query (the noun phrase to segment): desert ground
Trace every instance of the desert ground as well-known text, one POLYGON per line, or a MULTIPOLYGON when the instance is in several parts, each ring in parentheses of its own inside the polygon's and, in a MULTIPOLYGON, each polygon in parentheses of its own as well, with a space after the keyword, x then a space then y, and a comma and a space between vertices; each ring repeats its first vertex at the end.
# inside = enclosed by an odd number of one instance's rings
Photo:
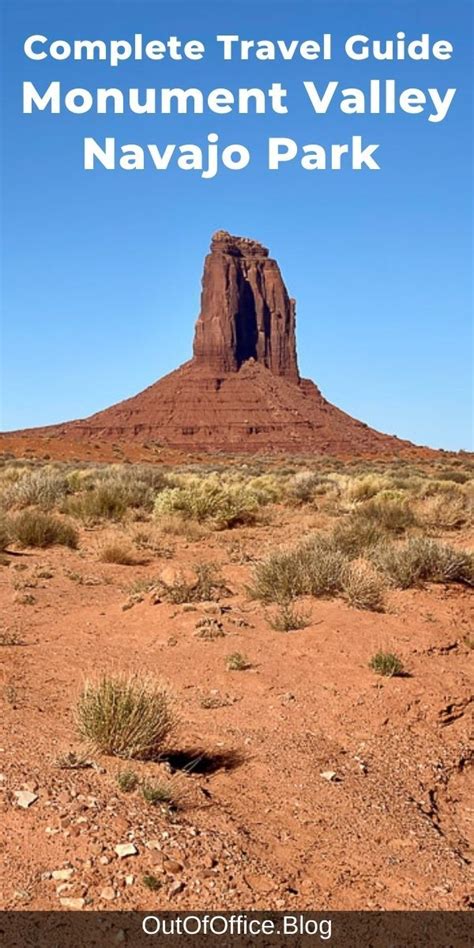
POLYGON ((428 460, 344 461, 328 458, 222 458, 157 464, 100 460, 16 458, 6 453, 0 461, 1 604, 0 869, 1 908, 13 909, 317 909, 467 909, 473 905, 469 887, 473 841, 472 720, 472 586, 474 582, 470 512, 474 467, 470 455, 435 455, 428 460))

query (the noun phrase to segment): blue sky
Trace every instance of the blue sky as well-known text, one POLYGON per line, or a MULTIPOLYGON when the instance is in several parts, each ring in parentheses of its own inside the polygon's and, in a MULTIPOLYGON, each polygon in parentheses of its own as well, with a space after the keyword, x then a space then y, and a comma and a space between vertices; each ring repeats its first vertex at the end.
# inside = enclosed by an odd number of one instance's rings
POLYGON ((301 373, 314 379, 330 401, 376 428, 424 444, 451 449, 472 447, 471 230, 472 221, 471 4, 455 2, 380 3, 253 0, 230 4, 207 2, 94 2, 28 3, 4 2, 3 95, 3 262, 2 427, 7 430, 83 417, 139 391, 190 357, 194 322, 198 314, 202 265, 212 232, 221 228, 263 241, 278 260, 290 293, 297 301, 297 334, 301 373), (289 115, 122 115, 22 113, 22 82, 29 80, 43 90, 54 79, 64 87, 197 86, 203 89, 261 86, 280 81, 288 90, 289 115), (241 172, 223 170, 212 180, 173 168, 165 173, 82 170, 83 137, 115 136, 118 143, 205 143, 208 132, 217 132, 223 143, 242 142, 252 151, 251 164, 241 172), (400 88, 458 87, 454 102, 445 121, 431 124, 425 115, 345 116, 336 107, 326 115, 315 115, 303 91, 303 80, 366 88, 370 78, 395 78, 400 88), (25 38, 38 32, 52 39, 128 39, 136 32, 164 40, 170 35, 203 40, 208 50, 202 62, 127 62, 114 69, 102 62, 29 61, 22 52, 25 38), (379 144, 379 172, 306 172, 294 162, 273 173, 266 168, 266 142, 271 135, 293 137, 299 144, 345 142, 354 134, 379 144), (319 39, 325 31, 333 34, 332 62, 224 62, 214 37, 228 32, 252 39, 319 39), (423 32, 454 43, 454 57, 448 62, 352 62, 343 55, 343 41, 354 32, 381 39, 393 38, 400 29, 412 40, 423 32))

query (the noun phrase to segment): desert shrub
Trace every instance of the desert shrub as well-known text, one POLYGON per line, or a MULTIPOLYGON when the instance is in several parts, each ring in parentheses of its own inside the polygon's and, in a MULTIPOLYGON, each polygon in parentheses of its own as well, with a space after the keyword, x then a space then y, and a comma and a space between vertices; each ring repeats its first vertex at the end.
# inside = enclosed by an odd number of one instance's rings
POLYGON ((139 782, 139 778, 136 772, 128 768, 127 770, 121 771, 116 775, 116 780, 119 787, 122 792, 127 793, 133 792, 137 787, 139 782))
POLYGON ((199 563, 194 568, 196 576, 189 579, 186 574, 178 574, 171 584, 161 583, 163 594, 169 602, 180 604, 213 600, 216 595, 225 591, 225 584, 218 574, 215 565, 211 563, 199 563))
POLYGON ((253 573, 253 582, 249 590, 251 596, 266 602, 286 602, 300 595, 333 595, 341 590, 343 574, 348 559, 339 551, 333 548, 324 537, 316 537, 290 550, 279 550, 255 565, 253 573))
POLYGON ((92 523, 102 520, 121 521, 128 510, 151 512, 157 494, 168 482, 164 474, 159 470, 140 465, 120 466, 111 465, 102 469, 98 468, 87 471, 75 471, 68 474, 69 488, 77 493, 67 498, 65 510, 87 523, 92 523))
POLYGON ((363 560, 355 560, 348 565, 344 574, 343 587, 343 593, 349 604, 357 608, 373 611, 383 611, 385 586, 384 579, 373 565, 363 560))
POLYGON ((226 660, 226 666, 228 671, 242 671, 247 669, 251 667, 251 665, 247 658, 241 653, 235 652, 228 656, 226 660))
POLYGON ((97 681, 87 681, 77 704, 77 724, 82 737, 88 740, 101 752, 128 759, 150 759, 158 756, 175 725, 175 715, 168 690, 149 677, 115 675, 111 676, 105 675, 97 681))
POLYGON ((113 486, 120 489, 127 508, 141 508, 151 512, 156 495, 168 485, 168 480, 164 473, 155 467, 135 464, 129 466, 108 468, 104 481, 104 486, 113 486))
POLYGON ((417 518, 420 524, 427 527, 431 530, 439 529, 444 530, 458 529, 467 523, 472 517, 472 504, 467 496, 461 492, 446 492, 424 497, 418 502, 416 508, 417 518))
POLYGON ((314 500, 317 488, 320 487, 322 479, 320 474, 309 471, 300 471, 293 476, 289 481, 287 485, 287 496, 289 501, 297 505, 308 504, 314 500))
POLYGON ((390 544, 374 549, 372 558, 375 564, 388 578, 392 584, 401 588, 408 588, 424 581, 453 583, 457 582, 472 585, 474 581, 474 556, 470 552, 423 537, 417 537, 400 544, 390 544))
POLYGON ((10 541, 12 537, 12 532, 11 525, 9 521, 6 517, 0 517, 0 552, 3 552, 7 548, 10 541))
POLYGON ((277 631, 286 632, 299 630, 309 626, 310 619, 308 615, 299 611, 289 602, 283 602, 273 616, 269 620, 270 627, 277 631))
POLYGON ((351 515, 345 520, 336 524, 329 536, 329 540, 332 547, 352 559, 358 557, 368 549, 373 548, 385 538, 385 532, 376 521, 358 516, 351 515))
POLYGON ((78 534, 73 525, 50 514, 37 510, 26 510, 16 516, 12 522, 12 536, 20 546, 44 548, 56 545, 62 545, 75 549, 78 545, 78 534))
POLYGON ((369 667, 378 674, 387 677, 403 676, 404 670, 403 665, 401 661, 395 654, 381 651, 373 656, 369 663, 369 667))
POLYGON ((465 491, 469 489, 449 481, 433 478, 429 479, 424 479, 419 486, 419 493, 420 497, 429 497, 441 494, 451 496, 465 496, 465 491))
POLYGON ((142 882, 145 887, 151 891, 158 891, 162 886, 162 881, 152 874, 148 873, 143 875, 142 882))
POLYGON ((470 480, 470 476, 467 472, 451 470, 447 469, 448 470, 439 470, 438 475, 439 479, 442 480, 459 484, 463 484, 470 480))
POLYGON ((374 523, 388 533, 395 535, 403 533, 417 522, 408 500, 400 496, 396 496, 396 492, 380 493, 376 498, 360 505, 353 514, 354 518, 374 523))
POLYGON ((188 517, 200 522, 208 522, 216 529, 229 528, 240 524, 251 523, 256 520, 259 505, 257 497, 248 487, 239 484, 222 482, 213 477, 203 479, 193 478, 184 486, 164 489, 155 500, 154 515, 159 521, 162 516, 177 514, 184 518, 188 517))
POLYGON ((86 469, 78 468, 67 472, 65 476, 66 483, 68 488, 68 492, 75 493, 86 488, 90 488, 93 484, 94 479, 97 475, 96 469, 86 469))
POLYGON ((391 485, 390 479, 383 475, 375 473, 368 473, 349 480, 346 490, 348 499, 352 501, 359 502, 367 500, 372 498, 382 491, 390 487, 391 485))
POLYGON ((271 503, 274 503, 281 499, 283 492, 282 486, 273 474, 264 474, 251 478, 246 484, 246 488, 250 494, 255 498, 259 506, 264 506, 271 503))
POLYGON ((45 468, 37 470, 26 471, 23 475, 3 489, 0 494, 0 502, 5 506, 22 508, 32 506, 37 506, 44 510, 49 510, 60 502, 67 492, 68 488, 66 477, 62 474, 49 468, 45 468))
POLYGON ((125 542, 119 540, 115 540, 102 545, 99 551, 99 560, 104 563, 122 565, 136 565, 137 561, 132 548, 125 542))
POLYGON ((125 494, 121 485, 102 484, 88 491, 77 494, 67 498, 64 510, 71 515, 76 517, 86 523, 92 523, 102 520, 122 521, 127 508, 127 503, 125 494))

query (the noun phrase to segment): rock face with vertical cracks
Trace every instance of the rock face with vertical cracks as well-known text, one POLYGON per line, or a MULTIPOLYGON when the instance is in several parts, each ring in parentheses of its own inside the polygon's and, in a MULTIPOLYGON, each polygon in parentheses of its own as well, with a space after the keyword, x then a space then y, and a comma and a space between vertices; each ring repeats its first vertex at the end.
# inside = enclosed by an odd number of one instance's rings
POLYGON ((203 365, 217 373, 236 372, 248 359, 253 359, 276 375, 298 381, 299 377, 297 364, 295 334, 295 302, 289 297, 277 263, 269 257, 267 249, 257 242, 246 238, 235 237, 224 231, 218 231, 212 238, 211 251, 206 258, 202 283, 201 312, 196 325, 193 351, 196 364, 203 365))
MULTIPOLYGON (((85 457, 91 443, 134 445, 149 448, 169 447, 188 452, 282 452, 294 454, 327 454, 351 456, 409 456, 427 452, 405 441, 379 433, 330 404, 311 381, 299 378, 295 338, 295 303, 289 297, 278 266, 261 243, 219 231, 212 238, 211 250, 206 258, 202 283, 201 311, 196 326, 192 359, 137 395, 85 419, 21 433, 22 442, 39 437, 45 439, 49 456, 60 455, 60 444, 67 444, 74 456, 79 457, 83 444, 85 457)), ((164 335, 166 322, 157 325, 164 335)))

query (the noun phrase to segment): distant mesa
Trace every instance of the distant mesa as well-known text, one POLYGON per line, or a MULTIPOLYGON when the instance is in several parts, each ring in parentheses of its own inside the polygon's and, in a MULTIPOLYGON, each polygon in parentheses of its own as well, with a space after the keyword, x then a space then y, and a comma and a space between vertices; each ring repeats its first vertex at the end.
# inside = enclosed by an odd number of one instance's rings
POLYGON ((196 324, 192 359, 135 396, 82 420, 15 433, 24 437, 48 436, 48 443, 58 446, 62 439, 82 445, 96 442, 138 446, 151 443, 188 452, 282 452, 296 454, 328 454, 350 456, 402 455, 422 452, 409 442, 377 432, 330 404, 312 381, 300 378, 297 359, 295 329, 295 302, 289 296, 278 265, 263 245, 256 241, 220 230, 213 234, 210 251, 205 260, 202 282, 201 310, 196 324))

